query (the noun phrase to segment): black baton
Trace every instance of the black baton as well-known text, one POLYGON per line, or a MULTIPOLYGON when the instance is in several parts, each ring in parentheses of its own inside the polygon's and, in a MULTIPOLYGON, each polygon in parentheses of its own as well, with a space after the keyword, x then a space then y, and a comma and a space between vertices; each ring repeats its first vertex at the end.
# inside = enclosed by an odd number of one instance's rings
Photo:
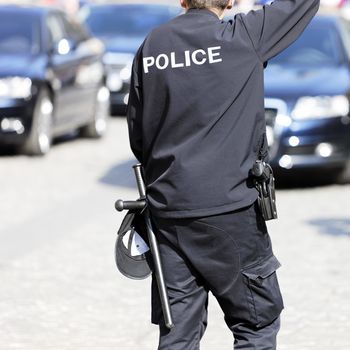
POLYGON ((136 201, 126 201, 118 200, 115 206, 118 211, 127 210, 138 210, 142 211, 145 222, 150 248, 152 255, 155 274, 164 317, 165 324, 168 329, 174 328, 168 295, 165 283, 163 271, 159 249, 157 240, 153 230, 149 211, 147 207, 146 196, 146 190, 142 174, 142 164, 138 164, 133 167, 135 174, 138 189, 140 197, 140 199, 136 201))

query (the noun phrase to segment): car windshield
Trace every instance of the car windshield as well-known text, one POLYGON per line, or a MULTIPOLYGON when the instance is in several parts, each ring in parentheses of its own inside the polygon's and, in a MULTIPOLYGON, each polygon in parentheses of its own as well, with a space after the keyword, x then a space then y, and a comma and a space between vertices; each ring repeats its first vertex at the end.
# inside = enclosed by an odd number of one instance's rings
POLYGON ((37 53, 40 47, 39 38, 39 25, 38 21, 35 17, 11 13, 0 13, 0 53, 11 54, 33 54, 37 53))
POLYGON ((83 20, 90 29, 93 35, 101 37, 106 36, 124 35, 127 36, 145 36, 155 27, 170 20, 180 13, 181 9, 174 6, 141 6, 143 5, 135 6, 122 5, 120 6, 93 6, 85 9, 82 16, 83 20))
POLYGON ((320 65, 336 65, 340 63, 342 58, 342 53, 339 34, 335 26, 329 23, 323 23, 315 21, 310 24, 310 25, 296 42, 272 60, 271 59, 271 64, 285 65, 288 64, 311 66, 320 65))

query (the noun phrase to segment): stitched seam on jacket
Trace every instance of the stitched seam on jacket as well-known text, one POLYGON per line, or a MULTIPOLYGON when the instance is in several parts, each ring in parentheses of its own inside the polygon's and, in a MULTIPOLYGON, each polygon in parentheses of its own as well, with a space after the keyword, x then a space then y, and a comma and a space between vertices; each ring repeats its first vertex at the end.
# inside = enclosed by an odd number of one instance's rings
POLYGON ((241 15, 239 15, 239 17, 244 27, 249 38, 251 42, 251 44, 259 60, 263 65, 264 63, 261 56, 260 55, 257 50, 251 37, 247 28, 241 15))

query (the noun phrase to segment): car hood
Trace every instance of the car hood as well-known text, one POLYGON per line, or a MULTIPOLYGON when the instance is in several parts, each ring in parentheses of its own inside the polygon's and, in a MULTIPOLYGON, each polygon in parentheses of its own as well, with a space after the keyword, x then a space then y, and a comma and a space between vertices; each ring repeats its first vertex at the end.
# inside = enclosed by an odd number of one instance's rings
POLYGON ((350 76, 348 66, 340 66, 308 67, 283 66, 270 64, 265 72, 265 95, 268 97, 278 97, 291 100, 303 96, 332 95, 347 93, 350 89, 350 76))
POLYGON ((102 40, 105 45, 107 53, 108 52, 115 52, 130 53, 135 54, 142 43, 144 39, 144 37, 138 36, 117 36, 111 37, 113 36, 109 36, 107 37, 101 37, 98 39, 102 40))
POLYGON ((13 76, 20 76, 32 78, 43 78, 45 70, 44 67, 46 62, 45 58, 41 56, 19 55, 4 54, 0 54, 0 77, 13 76))

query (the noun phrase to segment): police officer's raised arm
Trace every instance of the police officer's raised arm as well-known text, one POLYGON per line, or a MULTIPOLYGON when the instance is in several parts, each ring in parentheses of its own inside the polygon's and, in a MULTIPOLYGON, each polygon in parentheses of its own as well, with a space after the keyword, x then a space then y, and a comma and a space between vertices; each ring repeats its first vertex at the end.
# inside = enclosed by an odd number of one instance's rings
POLYGON ((306 27, 319 9, 320 0, 277 0, 271 4, 264 6, 262 9, 250 12, 246 15, 239 15, 242 20, 256 51, 262 62, 269 60, 286 48, 296 40, 306 27))
POLYGON ((129 131, 129 135, 130 145, 133 152, 138 161, 142 163, 142 120, 143 106, 142 97, 141 70, 142 65, 140 63, 141 50, 142 46, 141 47, 136 55, 133 63, 132 72, 131 82, 129 96, 129 100, 127 114, 127 118, 129 131))

